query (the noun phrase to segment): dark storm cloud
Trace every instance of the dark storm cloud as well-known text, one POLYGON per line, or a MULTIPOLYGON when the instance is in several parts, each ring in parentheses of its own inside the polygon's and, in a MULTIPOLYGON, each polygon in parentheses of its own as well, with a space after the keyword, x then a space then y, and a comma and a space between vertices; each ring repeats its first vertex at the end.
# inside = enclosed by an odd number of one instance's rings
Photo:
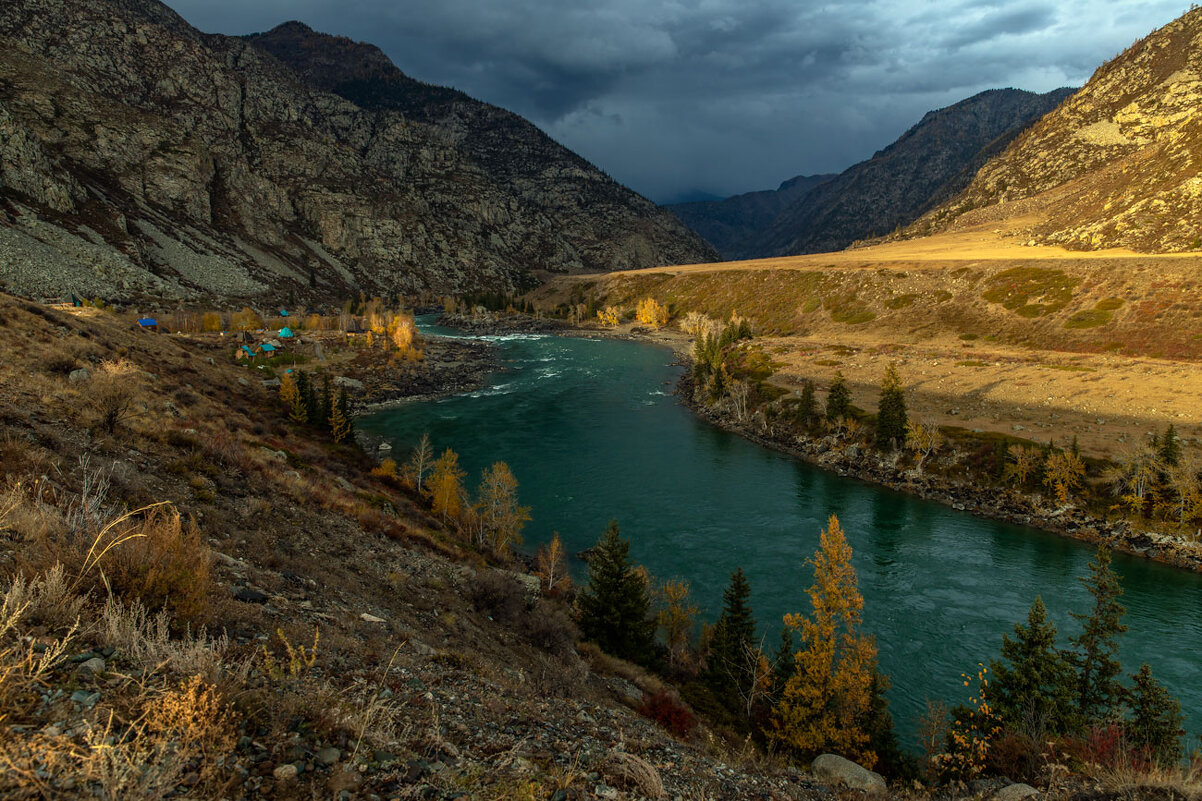
POLYGON ((838 171, 889 143, 931 109, 946 106, 984 89, 1010 86, 1038 91, 1083 83, 1100 63, 1188 8, 1182 0, 1029 0, 1020 3, 1003 0, 845 0, 836 4, 798 0, 595 0, 589 3, 554 0, 441 0, 429 3, 400 0, 169 0, 169 4, 200 29, 233 34, 264 30, 288 19, 299 19, 318 29, 378 44, 408 75, 451 86, 524 115, 621 181, 660 201, 697 191, 724 194, 773 186, 795 174, 838 171))

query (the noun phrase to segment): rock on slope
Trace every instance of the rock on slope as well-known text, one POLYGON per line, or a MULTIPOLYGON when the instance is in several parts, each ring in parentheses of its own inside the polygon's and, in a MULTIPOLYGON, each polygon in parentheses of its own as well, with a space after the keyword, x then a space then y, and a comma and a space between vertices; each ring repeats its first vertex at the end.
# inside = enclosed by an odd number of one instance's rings
POLYGON ((839 250, 858 240, 883 235, 918 218, 922 212, 968 185, 976 169, 1030 124, 1053 109, 1074 91, 1068 88, 1041 94, 1012 89, 988 90, 946 108, 926 113, 922 120, 885 149, 812 190, 779 214, 768 228, 746 239, 735 251, 740 259, 839 250))
POLYGON ((608 270, 713 258, 709 248, 670 214, 620 185, 516 116, 451 91, 410 81, 375 49, 290 26, 254 41, 200 33, 156 0, 11 0, 0 7, 0 279, 23 294, 81 293, 111 296, 250 296, 285 287, 330 297, 361 289, 370 292, 510 288, 521 284, 531 269, 562 271, 608 270), (311 68, 301 76, 256 45, 279 45, 288 33, 303 40, 308 59, 297 68, 358 56, 341 81, 319 79, 311 68))
POLYGON ((724 259, 735 258, 744 241, 767 228, 781 212, 821 184, 834 178, 834 173, 809 176, 797 176, 782 183, 777 189, 740 194, 717 201, 702 201, 674 204, 667 207, 678 215, 682 220, 715 248, 724 259))
POLYGON ((1145 252, 1172 252, 1202 248, 1202 182, 1197 154, 1202 150, 1202 118, 1196 113, 1202 98, 1202 9, 1196 8, 1146 37, 1096 71, 1088 83, 1073 97, 1018 137, 1000 156, 983 167, 963 193, 916 224, 909 233, 919 234, 944 228, 957 219, 965 224, 1025 216, 1036 218, 1022 233, 1036 242, 1085 249, 1121 246, 1145 252))

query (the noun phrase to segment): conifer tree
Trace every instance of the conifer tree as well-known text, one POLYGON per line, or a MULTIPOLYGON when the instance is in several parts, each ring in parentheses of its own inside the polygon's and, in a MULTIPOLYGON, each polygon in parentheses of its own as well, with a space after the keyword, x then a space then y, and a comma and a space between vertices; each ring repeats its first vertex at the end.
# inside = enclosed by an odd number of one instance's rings
POLYGON ((352 426, 350 419, 347 417, 341 404, 335 403, 332 408, 329 420, 329 426, 331 431, 332 437, 336 443, 340 443, 347 439, 351 432, 352 426))
POLYGON ((285 409, 291 410, 295 402, 298 393, 296 383, 291 374, 286 372, 280 379, 279 398, 285 409))
POLYGON ((873 720, 880 712, 874 710, 874 687, 877 681, 877 654, 874 640, 860 631, 863 601, 851 561, 851 549, 835 515, 821 535, 821 546, 811 561, 814 567, 814 583, 809 592, 812 615, 787 614, 783 622, 799 638, 799 650, 794 653, 792 671, 772 711, 770 737, 803 756, 813 756, 824 751, 833 751, 871 768, 877 758, 870 745, 873 720))
POLYGON ((815 387, 812 380, 806 379, 803 383, 797 409, 797 422, 804 427, 809 428, 817 416, 817 409, 815 397, 815 387))
POLYGON ((646 577, 629 559, 629 541, 621 537, 617 522, 613 520, 594 548, 588 561, 589 583, 578 598, 579 624, 584 639, 595 642, 603 651, 635 662, 648 663, 652 660, 654 628, 649 616, 650 602, 646 577))
POLYGON ((887 366, 882 383, 878 410, 875 441, 878 449, 884 451, 891 451, 905 441, 908 425, 907 413, 901 380, 895 365, 891 363, 887 366))
POLYGON ((826 418, 829 422, 838 423, 850 415, 851 405, 851 395, 841 371, 837 371, 828 390, 825 411, 826 418))
POLYGON ((1174 425, 1170 423, 1160 441, 1158 449, 1161 461, 1166 465, 1170 467, 1174 467, 1178 465, 1181 457, 1181 450, 1180 441, 1175 431, 1174 425))
POLYGON ((717 699, 732 711, 740 709, 756 678, 754 661, 749 657, 756 652, 756 623, 749 603, 750 587, 741 566, 731 574, 730 581, 723 595, 723 609, 713 629, 706 669, 702 676, 717 699))
POLYGON ((1078 579, 1089 591, 1094 603, 1089 614, 1072 613, 1072 617, 1082 622, 1081 632, 1070 640, 1075 650, 1068 655, 1077 672, 1075 696, 1077 709, 1084 721, 1102 721, 1114 719, 1118 714, 1123 695, 1123 688, 1117 679, 1122 668, 1118 658, 1118 637, 1128 629, 1121 621, 1126 610, 1118 600, 1123 593, 1118 577, 1111 568, 1111 552, 1103 545, 1098 550, 1096 560, 1089 564, 1090 576, 1078 579))
POLYGON ((1130 742, 1142 750, 1148 757, 1161 766, 1170 766, 1182 758, 1181 738, 1183 734, 1180 704, 1153 677, 1150 667, 1146 663, 1141 665, 1140 671, 1132 676, 1133 684, 1128 696, 1128 703, 1131 714, 1126 730, 1130 742))
POLYGON ((1038 596, 1029 611, 1026 625, 1015 623, 1015 639, 1004 634, 1000 660, 992 660, 990 667, 995 677, 991 687, 994 709, 1005 724, 1022 731, 1045 730, 1054 734, 1063 734, 1073 729, 1073 690, 1075 678, 1072 668, 1055 646, 1056 627, 1048 618, 1042 599, 1038 596))

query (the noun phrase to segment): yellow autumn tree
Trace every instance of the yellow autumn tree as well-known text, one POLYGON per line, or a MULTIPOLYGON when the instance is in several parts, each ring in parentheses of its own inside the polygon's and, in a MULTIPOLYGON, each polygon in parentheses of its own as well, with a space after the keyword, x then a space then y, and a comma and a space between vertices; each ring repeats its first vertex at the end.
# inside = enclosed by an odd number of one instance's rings
POLYGON ((638 322, 658 328, 666 324, 669 319, 668 309, 653 298, 648 297, 640 301, 637 306, 636 315, 638 322))
POLYGON ((620 321, 621 315, 620 311, 617 307, 610 305, 597 312, 598 319, 602 325, 613 327, 617 326, 620 321))
POLYGON ((477 501, 473 509, 474 515, 476 545, 487 548, 497 555, 507 556, 511 546, 523 543, 521 533, 525 523, 531 519, 529 507, 519 505, 517 493, 518 482, 507 464, 502 461, 493 464, 483 475, 477 493, 477 501))
POLYGON ((223 330, 222 321, 222 317, 220 313, 213 311, 203 313, 201 327, 204 332, 218 332, 223 330))
POLYGON ((432 511, 446 522, 457 519, 462 511, 462 480, 467 473, 459 466, 458 454, 448 447, 434 464, 428 484, 432 505, 432 511))
POLYGON ((687 657, 690 636, 699 610, 698 606, 692 602, 689 582, 684 580, 666 580, 658 588, 659 608, 657 615, 657 624, 663 635, 668 651, 670 666, 679 667, 687 657))
POLYGON ((1085 465, 1079 456, 1069 452, 1059 451, 1049 455, 1045 464, 1044 475, 1044 485, 1052 490, 1058 502, 1063 504, 1068 502, 1073 492, 1079 488, 1085 475, 1085 465))
POLYGON ((332 437, 336 443, 341 443, 350 435, 352 428, 350 421, 340 404, 333 403, 329 419, 329 423, 332 437))
POLYGON ((877 678, 877 653, 874 639, 860 630, 863 601, 851 561, 852 551, 835 515, 821 535, 819 551, 808 562, 814 567, 814 582, 808 592, 812 607, 811 615, 787 614, 783 621, 800 647, 794 654, 791 673, 772 712, 770 736, 785 747, 807 758, 830 750, 871 768, 877 759, 869 746, 874 688, 877 678))
POLYGON ((295 380, 290 373, 285 373, 280 379, 279 394, 279 398, 281 402, 286 409, 291 410, 294 405, 297 401, 299 395, 295 380))
POLYGON ((536 555, 535 566, 535 573, 541 580, 547 593, 565 592, 571 587, 571 580, 568 574, 566 557, 563 544, 558 532, 554 532, 550 543, 539 547, 536 555))
POLYGON ((1043 462, 1044 456, 1042 449, 1031 446, 1017 446, 1010 449, 1008 455, 1009 462, 1005 468, 1005 476, 1021 487, 1027 482, 1028 478, 1036 473, 1043 462))

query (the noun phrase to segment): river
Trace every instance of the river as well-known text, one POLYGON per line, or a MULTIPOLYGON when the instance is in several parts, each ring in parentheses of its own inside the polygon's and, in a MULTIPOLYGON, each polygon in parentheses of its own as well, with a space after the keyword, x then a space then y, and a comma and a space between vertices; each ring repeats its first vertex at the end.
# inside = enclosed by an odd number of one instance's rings
MULTIPOLYGON (((774 651, 783 613, 807 610, 811 571, 805 566, 831 513, 837 515, 850 541, 864 599, 865 627, 876 637, 882 669, 891 676, 890 703, 899 732, 909 740, 928 697, 955 703, 967 700, 960 676, 998 654, 1001 640, 1040 594, 1063 635, 1078 630, 1068 611, 1087 611, 1088 595, 1075 578, 1086 574, 1094 549, 1083 543, 958 512, 944 506, 834 475, 706 424, 677 402, 672 393, 681 371, 666 348, 615 340, 531 335, 494 336, 507 368, 480 391, 436 401, 404 404, 363 418, 360 425, 389 439, 400 462, 425 431, 439 452, 449 446, 459 453, 473 490, 481 471, 497 459, 507 462, 519 480, 521 501, 533 509, 524 537, 531 550, 558 530, 571 553, 593 545, 613 517, 630 540, 632 557, 659 578, 686 578, 706 620, 716 618, 730 573, 741 565, 752 587, 751 602, 769 650, 774 651)), ((1123 578, 1129 630, 1120 646, 1125 673, 1134 672, 1144 660, 1182 704, 1192 743, 1202 728, 1202 689, 1198 662, 1202 631, 1202 576, 1116 553, 1113 565, 1123 578)), ((426 334, 455 335, 452 331, 425 324, 426 334)))

